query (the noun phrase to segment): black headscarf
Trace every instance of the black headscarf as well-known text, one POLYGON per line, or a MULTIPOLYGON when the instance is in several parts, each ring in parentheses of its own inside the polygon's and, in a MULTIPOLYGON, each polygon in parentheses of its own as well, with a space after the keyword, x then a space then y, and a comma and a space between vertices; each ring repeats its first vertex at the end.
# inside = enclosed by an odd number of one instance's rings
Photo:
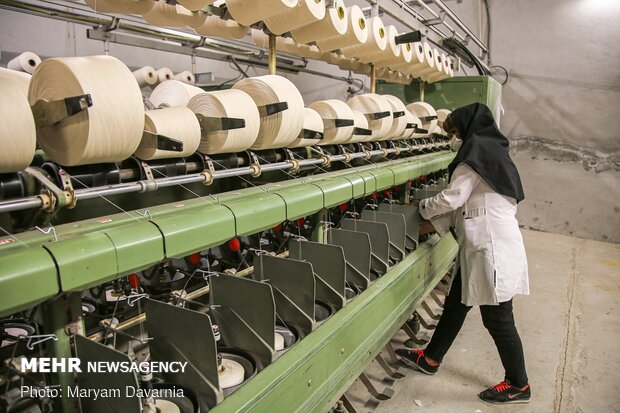
POLYGON ((492 112, 486 105, 479 103, 474 103, 454 110, 445 121, 444 128, 448 132, 452 129, 457 129, 462 140, 462 144, 455 158, 448 167, 450 177, 459 164, 466 163, 494 190, 503 195, 514 198, 519 202, 524 199, 524 193, 518 170, 509 155, 509 141, 499 130, 494 120, 492 112))

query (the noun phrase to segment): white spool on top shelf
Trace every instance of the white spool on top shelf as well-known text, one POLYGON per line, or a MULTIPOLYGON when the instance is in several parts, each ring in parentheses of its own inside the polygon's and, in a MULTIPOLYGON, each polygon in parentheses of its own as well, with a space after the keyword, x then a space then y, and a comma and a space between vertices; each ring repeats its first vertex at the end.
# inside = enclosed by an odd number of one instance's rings
POLYGON ((152 9, 155 4, 155 0, 85 0, 85 3, 98 12, 109 13, 141 14, 146 13, 152 9))
POLYGON ((116 58, 109 56, 50 58, 41 63, 31 81, 28 97, 31 106, 39 100, 53 101, 79 95, 90 94, 93 102, 92 106, 51 126, 38 129, 37 133, 38 143, 52 160, 62 165, 69 166, 105 162, 117 162, 127 158, 134 152, 141 140, 144 124, 144 110, 141 92, 130 70, 116 58))
POLYGON ((192 155, 198 148, 201 137, 201 133, 200 126, 193 112, 189 109, 185 107, 174 107, 148 111, 145 112, 145 132, 139 145, 134 154, 142 160, 148 160, 186 157, 192 155), (179 152, 157 149, 157 134, 183 142, 183 150, 179 152))
POLYGON ((149 99, 155 107, 171 107, 186 106, 191 98, 196 95, 202 93, 206 93, 201 89, 177 80, 168 80, 158 85, 151 94, 149 99))
POLYGON ((8 62, 7 68, 12 70, 25 72, 31 74, 33 73, 36 68, 41 62, 40 57, 34 53, 30 52, 23 52, 8 62))
POLYGON ((262 20, 265 20, 273 16, 296 6, 299 0, 262 0, 258 6, 256 0, 227 0, 226 3, 228 10, 234 19, 242 25, 249 26, 262 20))
POLYGON ((427 73, 429 73, 435 70, 435 60, 434 56, 433 51, 429 43, 423 41, 422 46, 424 51, 423 56, 423 60, 421 63, 413 65, 409 67, 411 74, 416 77, 419 77, 427 73))
POLYGON ((323 52, 327 52, 364 43, 368 40, 368 28, 366 23, 366 19, 362 10, 359 6, 355 5, 347 8, 348 24, 347 30, 345 34, 317 41, 317 45, 323 52))
POLYGON ((353 113, 350 107, 345 103, 336 99, 327 100, 314 102, 308 106, 317 111, 323 120, 324 128, 324 139, 318 144, 323 145, 339 144, 349 142, 352 136, 354 125, 336 127, 335 120, 345 120, 354 121, 353 113))
POLYGON ((192 11, 198 11, 214 3, 214 0, 177 0, 177 3, 192 11))
MULTIPOLYGON (((432 117, 436 117, 437 115, 435 109, 429 104, 425 102, 413 102, 405 107, 415 116, 419 118, 432 117)), ((421 126, 422 129, 431 130, 438 124, 437 119, 428 120, 420 119, 422 123, 421 126)))
POLYGON ((362 56, 359 59, 366 63, 373 63, 376 65, 384 64, 391 63, 396 63, 400 61, 400 56, 401 50, 400 45, 396 45, 395 39, 398 34, 396 27, 392 25, 385 27, 386 39, 386 46, 384 50, 381 50, 374 53, 362 56))
POLYGON ((202 26, 206 20, 207 16, 202 10, 194 11, 190 10, 179 4, 176 4, 175 9, 178 20, 185 26, 190 28, 194 28, 202 26))
POLYGON ((13 83, 20 88, 26 97, 28 94, 28 90, 31 78, 31 75, 27 73, 3 68, 0 68, 0 79, 8 79, 13 83))
POLYGON ((0 121, 2 125, 0 129, 0 145, 2 149, 0 153, 0 173, 16 172, 28 167, 34 156, 36 145, 36 131, 33 117, 30 106, 21 86, 10 79, 0 77, 0 121))
POLYGON ((173 76, 173 80, 178 80, 185 83, 190 85, 194 85, 195 83, 195 77, 191 72, 187 71, 183 71, 179 73, 178 73, 173 76))
POLYGON ((366 20, 368 31, 367 42, 344 48, 341 50, 344 55, 351 58, 360 58, 364 56, 380 53, 386 49, 387 45, 387 33, 382 21, 379 17, 376 16, 366 20))
MULTIPOLYGON (((355 128, 369 130, 368 125, 368 121, 363 113, 356 110, 352 110, 354 123, 354 128, 355 128)), ((364 142, 372 139, 372 135, 355 134, 355 129, 354 130, 350 143, 364 142)))
POLYGON ((317 138, 317 139, 304 137, 306 134, 311 135, 313 132, 321 134, 324 132, 324 128, 323 121, 320 114, 315 110, 311 108, 304 108, 304 119, 303 128, 299 135, 288 147, 291 148, 303 147, 315 145, 320 143, 321 139, 317 138))
POLYGON ((230 153, 244 151, 250 148, 256 142, 260 126, 260 117, 256 105, 250 96, 241 90, 232 89, 197 94, 189 100, 188 106, 193 112, 207 117, 243 119, 246 127, 226 130, 202 130, 202 137, 199 148, 201 152, 208 154, 230 153))
POLYGON ((277 35, 280 35, 289 31, 323 20, 326 13, 325 0, 299 0, 297 6, 283 11, 265 20, 265 23, 270 32, 277 35))
POLYGON ((438 62, 436 58, 436 66, 438 63, 437 71, 431 73, 422 77, 422 79, 430 83, 431 83, 445 79, 449 77, 449 64, 448 57, 442 53, 439 56, 438 62))
POLYGON ((389 103, 392 109, 393 117, 393 122, 387 136, 388 139, 397 139, 402 138, 406 128, 407 124, 407 119, 405 115, 407 110, 404 104, 400 99, 395 96, 385 94, 387 95, 382 95, 389 103))
POLYGON ((162 83, 168 80, 172 80, 174 76, 174 74, 171 69, 167 68, 168 67, 164 67, 162 68, 161 68, 156 71, 157 77, 157 84, 162 83))
POLYGON ((132 72, 140 88, 144 88, 144 87, 156 84, 158 82, 158 78, 157 74, 154 69, 150 66, 145 66, 141 68, 132 72))
POLYGON ((347 15, 347 10, 342 0, 335 0, 332 6, 327 7, 325 16, 322 20, 299 28, 291 31, 293 38, 300 43, 307 43, 344 35, 347 31, 348 26, 347 15))
POLYGON ((239 23, 233 20, 226 20, 214 15, 209 15, 201 26, 194 28, 194 29, 199 35, 206 36, 215 36, 225 38, 230 38, 239 39, 244 37, 249 31, 249 27, 240 25, 239 23))
POLYGON ((259 133, 256 141, 252 147, 254 149, 268 149, 284 147, 292 142, 298 135, 303 126, 304 114, 304 104, 302 96, 291 81, 278 75, 267 75, 263 76, 243 79, 235 84, 232 88, 241 90, 250 95, 260 112, 262 107, 281 102, 287 102, 288 109, 269 115, 261 117, 259 133))
POLYGON ((447 109, 438 109, 436 112, 438 118, 438 122, 437 123, 439 127, 443 129, 443 124, 451 112, 451 110, 447 109))
POLYGON ((372 140, 379 140, 386 139, 393 122, 391 105, 385 98, 380 95, 372 93, 367 93, 350 98, 347 103, 353 110, 357 110, 361 112, 367 117, 369 126, 372 131, 372 140), (387 116, 376 119, 372 119, 372 117, 382 113, 387 113, 387 116))

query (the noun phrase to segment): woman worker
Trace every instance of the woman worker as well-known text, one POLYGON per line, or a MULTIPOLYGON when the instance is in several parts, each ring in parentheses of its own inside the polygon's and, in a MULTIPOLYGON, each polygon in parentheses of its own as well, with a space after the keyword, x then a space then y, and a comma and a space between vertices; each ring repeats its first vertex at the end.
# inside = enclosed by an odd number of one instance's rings
POLYGON ((422 217, 430 221, 441 235, 451 229, 459 244, 459 254, 451 287, 445 301, 443 312, 431 340, 425 350, 397 349, 404 362, 424 373, 431 375, 436 373, 444 357, 458 334, 469 311, 474 305, 480 306, 483 323, 495 341, 506 375, 502 382, 479 393, 481 400, 492 403, 528 403, 532 394, 526 372, 522 344, 514 323, 512 298, 517 294, 529 294, 527 263, 523 242, 516 217, 517 203, 525 198, 517 169, 509 155, 509 141, 499 130, 488 107, 479 102, 454 110, 445 121, 444 129, 462 144, 449 168, 450 186, 434 197, 421 201, 419 207, 422 217))

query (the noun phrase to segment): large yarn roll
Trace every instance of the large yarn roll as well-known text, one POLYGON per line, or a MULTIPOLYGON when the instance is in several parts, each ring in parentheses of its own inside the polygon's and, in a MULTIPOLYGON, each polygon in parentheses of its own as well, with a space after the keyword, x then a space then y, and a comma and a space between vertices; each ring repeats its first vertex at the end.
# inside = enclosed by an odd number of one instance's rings
POLYGON ((36 131, 34 121, 28 100, 21 86, 17 83, 0 75, 0 121, 3 125, 0 129, 0 144, 3 148, 0 152, 0 173, 16 172, 27 167, 33 159, 36 147, 36 131))
POLYGON ((142 88, 156 84, 158 82, 158 78, 157 74, 154 69, 150 66, 145 66, 141 68, 132 72, 140 88, 142 88))
POLYGON ((377 54, 385 50, 387 46, 387 35, 386 30, 381 19, 375 16, 367 20, 368 34, 366 42, 349 47, 344 48, 341 50, 344 55, 351 58, 360 58, 363 56, 377 54))
POLYGON ((139 158, 145 160, 186 157, 197 151, 201 136, 200 126, 196 117, 192 111, 185 107, 174 107, 148 111, 145 114, 145 123, 144 130, 150 133, 144 133, 140 144, 134 154, 139 158), (158 149, 156 133, 183 142, 183 150, 180 152, 158 149))
POLYGON ((227 0, 226 4, 230 13, 234 19, 242 25, 249 26, 262 20, 265 20, 271 17, 294 7, 298 4, 298 0, 261 0, 260 5, 258 5, 256 0, 227 0))
POLYGON ((20 88, 26 97, 28 94, 28 90, 31 78, 30 74, 13 70, 2 68, 0 68, 0 79, 8 79, 13 83, 20 88))
POLYGON ((196 95, 205 92, 201 89, 177 80, 168 80, 158 85, 151 94, 149 99, 155 107, 170 107, 187 106, 190 99, 196 95))
POLYGON ((174 74, 171 69, 167 68, 168 67, 164 67, 162 68, 161 68, 156 71, 157 77, 157 84, 162 83, 168 80, 172 80, 174 76, 174 74))
POLYGON ((425 57, 424 52, 424 47, 422 42, 414 42, 411 47, 411 53, 407 62, 407 54, 403 54, 404 60, 400 63, 392 66, 393 69, 402 71, 409 74, 412 74, 414 69, 425 63, 424 62, 425 57))
POLYGON ((52 160, 66 166, 105 162, 118 162, 128 157, 134 152, 141 140, 144 124, 144 110, 141 92, 130 70, 119 59, 109 56, 50 58, 41 63, 35 72, 31 81, 28 97, 30 104, 34 105, 38 100, 59 100, 76 95, 91 94, 93 105, 84 111, 63 120, 54 125, 37 130, 38 143, 52 160))
POLYGON ((202 153, 213 154, 237 152, 249 149, 256 142, 260 126, 260 119, 258 110, 255 103, 249 95, 241 90, 231 89, 197 94, 189 100, 188 107, 195 113, 210 117, 221 118, 225 117, 245 120, 245 127, 227 130, 203 130, 199 148, 202 153))
POLYGON ((183 71, 179 73, 178 73, 173 76, 173 80, 177 80, 186 83, 190 85, 194 85, 195 83, 195 77, 191 72, 187 71, 183 71))
POLYGON ((407 124, 402 136, 403 139, 407 139, 411 138, 415 131, 415 128, 409 127, 409 125, 413 125, 414 124, 419 125, 420 123, 419 119, 414 116, 409 110, 405 110, 405 119, 407 124))
POLYGON ((360 60, 367 63, 373 63, 378 65, 380 61, 390 63, 398 62, 400 57, 401 50, 400 45, 396 45, 395 39, 398 34, 396 27, 392 25, 385 27, 386 39, 386 45, 385 49, 372 54, 361 56, 360 60))
POLYGON ((391 105, 383 96, 372 93, 368 93, 352 97, 352 98, 347 101, 347 105, 351 107, 353 110, 357 110, 366 115, 384 112, 389 112, 388 116, 378 119, 368 119, 369 129, 372 129, 372 140, 379 140, 386 139, 393 122, 393 115, 391 105))
POLYGON ((105 13, 114 13, 137 14, 144 14, 151 10, 155 4, 155 0, 85 0, 86 4, 90 6, 94 10, 105 13))
POLYGON ((409 66, 409 73, 416 77, 419 77, 434 70, 435 65, 435 61, 432 48, 429 43, 423 42, 421 46, 424 50, 422 63, 414 64, 409 66))
POLYGON ((436 112, 438 118, 438 122, 437 123, 439 127, 443 129, 443 124, 448 116, 451 112, 451 110, 447 109, 438 109, 436 112))
POLYGON ((8 62, 7 68, 12 70, 25 72, 31 74, 33 73, 36 68, 41 62, 41 60, 39 56, 31 52, 23 52, 8 62))
POLYGON ((293 38, 300 43, 307 43, 344 35, 347 31, 348 24, 347 19, 347 10, 342 0, 334 0, 333 5, 327 8, 325 17, 320 21, 307 25, 291 31, 293 38))
POLYGON ((185 23, 179 16, 175 5, 169 4, 162 0, 156 2, 154 6, 147 12, 142 14, 143 18, 149 23, 156 26, 179 27, 185 27, 185 23))
POLYGON ((368 40, 368 30, 365 17, 363 12, 359 6, 355 5, 347 8, 348 22, 348 27, 345 34, 318 41, 317 40, 317 45, 323 52, 327 52, 364 43, 368 40))
POLYGON ((285 101, 288 105, 288 109, 268 116, 261 117, 259 133, 256 141, 252 147, 254 149, 268 149, 284 147, 292 142, 298 135, 303 126, 304 114, 304 104, 302 96, 291 81, 278 75, 268 75, 264 76, 243 79, 235 84, 232 88, 247 92, 258 107, 285 101))
MULTIPOLYGON (((435 109, 429 104, 425 102, 415 102, 405 106, 415 117, 422 118, 432 116, 437 116, 435 109)), ((422 123, 421 126, 422 129, 431 130, 438 124, 437 119, 430 120, 426 120, 420 119, 422 123)))
POLYGON ((204 12, 200 11, 192 11, 186 8, 179 4, 178 3, 175 7, 177 18, 183 25, 190 28, 194 28, 202 26, 205 23, 207 16, 204 12))
POLYGON ((177 3, 192 11, 198 11, 214 3, 214 0, 177 0, 177 3))
POLYGON ((230 38, 239 39, 244 37, 249 31, 249 27, 240 25, 240 24, 233 20, 226 20, 214 15, 209 15, 201 26, 195 28, 196 33, 203 36, 215 36, 225 38, 230 38))
POLYGON ((399 114, 401 116, 393 117, 392 125, 387 135, 387 139, 397 139, 402 138, 406 128, 407 124, 407 118, 404 116, 407 110, 404 104, 400 99, 395 96, 385 94, 387 95, 382 95, 389 103, 392 109, 393 115, 399 114))
MULTIPOLYGON (((356 110, 352 110, 354 123, 354 128, 368 129, 368 121, 363 113, 356 110)), ((372 139, 372 135, 368 135, 356 134, 354 130, 350 143, 364 142, 372 139)))
POLYGON ((326 13, 325 0, 300 0, 297 6, 286 10, 265 20, 265 24, 271 33, 279 35, 300 27, 320 21, 324 19, 326 13))
POLYGON ((322 133, 324 132, 324 128, 323 121, 320 114, 312 108, 304 108, 304 118, 303 129, 295 140, 287 146, 290 148, 304 147, 318 144, 322 141, 319 139, 304 138, 304 134, 306 131, 322 133))
POLYGON ((445 79, 449 77, 450 69, 449 67, 450 63, 447 56, 443 53, 438 54, 438 59, 436 56, 436 65, 438 65, 436 68, 437 70, 429 74, 421 77, 422 79, 430 83, 431 83, 445 79))
POLYGON ((334 120, 339 119, 350 120, 354 120, 351 108, 345 103, 336 99, 327 100, 314 102, 308 106, 317 111, 323 120, 324 124, 324 139, 318 144, 325 145, 347 143, 351 139, 354 127, 353 125, 340 127, 335 127, 334 120))

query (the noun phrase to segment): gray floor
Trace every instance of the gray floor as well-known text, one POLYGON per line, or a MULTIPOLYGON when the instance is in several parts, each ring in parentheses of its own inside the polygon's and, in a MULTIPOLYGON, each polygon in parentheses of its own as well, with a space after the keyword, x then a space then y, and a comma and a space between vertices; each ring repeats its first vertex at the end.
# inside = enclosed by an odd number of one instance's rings
MULTIPOLYGON (((524 231, 530 271, 531 296, 515 298, 515 313, 519 330, 524 343, 528 373, 534 394, 529 405, 496 406, 483 403, 476 397, 479 391, 503 379, 503 372, 494 344, 482 324, 478 308, 471 311, 460 335, 447 355, 438 373, 432 378, 408 369, 406 378, 388 381, 375 361, 366 371, 379 388, 390 386, 396 391, 392 399, 378 403, 371 398, 358 380, 347 393, 358 412, 374 411, 380 413, 403 412, 466 412, 471 413, 494 412, 594 412, 599 413, 620 412, 620 289, 620 245, 604 243, 533 231, 524 231)), ((393 341, 395 347, 401 347, 406 337, 401 331, 393 341)))

